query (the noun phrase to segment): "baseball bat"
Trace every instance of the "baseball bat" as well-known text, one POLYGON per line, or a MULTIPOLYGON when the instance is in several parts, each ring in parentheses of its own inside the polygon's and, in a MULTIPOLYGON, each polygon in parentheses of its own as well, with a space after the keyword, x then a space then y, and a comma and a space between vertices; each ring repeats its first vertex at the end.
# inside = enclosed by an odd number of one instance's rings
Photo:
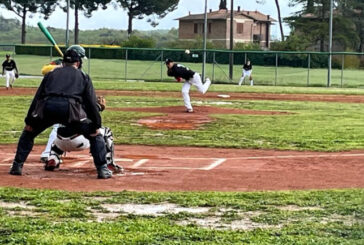
POLYGON ((46 37, 54 46, 58 53, 63 57, 63 54, 59 47, 55 41, 53 37, 50 33, 43 25, 41 22, 37 22, 38 26, 43 33, 46 37))

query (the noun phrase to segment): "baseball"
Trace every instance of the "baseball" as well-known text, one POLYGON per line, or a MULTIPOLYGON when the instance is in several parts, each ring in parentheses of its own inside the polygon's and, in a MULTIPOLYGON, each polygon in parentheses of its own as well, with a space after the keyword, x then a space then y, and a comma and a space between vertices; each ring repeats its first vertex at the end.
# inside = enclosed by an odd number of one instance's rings
POLYGON ((185 52, 186 54, 190 54, 190 50, 188 49, 186 49, 185 52))

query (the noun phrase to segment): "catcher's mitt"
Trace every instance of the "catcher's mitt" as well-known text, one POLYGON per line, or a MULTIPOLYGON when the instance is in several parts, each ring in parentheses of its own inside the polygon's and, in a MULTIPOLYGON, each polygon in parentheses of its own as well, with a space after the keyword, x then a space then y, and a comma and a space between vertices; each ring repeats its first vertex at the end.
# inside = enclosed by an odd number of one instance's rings
POLYGON ((17 73, 15 73, 15 78, 19 78, 19 74, 17 73))
POLYGON ((104 97, 102 96, 98 96, 97 98, 97 102, 100 108, 100 111, 103 111, 106 107, 106 101, 104 97))

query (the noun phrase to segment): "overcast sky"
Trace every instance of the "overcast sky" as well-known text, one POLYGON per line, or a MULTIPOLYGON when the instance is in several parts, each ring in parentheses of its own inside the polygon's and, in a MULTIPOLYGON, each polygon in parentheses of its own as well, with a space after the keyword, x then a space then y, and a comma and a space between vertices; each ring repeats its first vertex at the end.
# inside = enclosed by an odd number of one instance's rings
MULTIPOLYGON (((108 28, 119 29, 126 30, 128 21, 126 11, 120 8, 115 9, 111 6, 106 10, 99 10, 93 13, 92 17, 89 19, 80 14, 80 29, 83 30, 98 29, 103 27, 108 28)), ((178 28, 178 22, 174 19, 187 15, 190 10, 192 14, 203 13, 205 1, 203 0, 180 0, 178 7, 174 12, 170 13, 164 18, 159 20, 159 24, 155 29, 144 19, 142 20, 134 19, 133 24, 134 29, 142 30, 165 29, 178 28)), ((277 12, 274 0, 265 0, 265 4, 257 4, 255 0, 234 0, 234 10, 239 6, 245 10, 257 10, 274 18, 277 19, 277 12)), ((65 28, 66 22, 66 15, 62 10, 58 9, 50 16, 49 20, 43 20, 41 16, 35 15, 31 18, 27 18, 27 24, 29 25, 36 26, 36 23, 41 20, 45 25, 60 28, 65 28)), ((299 10, 300 6, 290 7, 288 5, 289 0, 280 0, 281 10, 282 17, 286 17, 299 10)), ((208 9, 217 10, 219 6, 220 0, 208 0, 208 9)), ((2 8, 0 10, 1 15, 6 18, 19 18, 13 13, 2 8)), ((279 36, 278 24, 272 27, 272 35, 278 37, 279 36)), ((74 23, 73 12, 71 9, 70 27, 72 30, 74 23)), ((285 35, 289 35, 289 28, 285 26, 285 35)), ((230 0, 227 1, 228 8, 230 8, 230 0)))

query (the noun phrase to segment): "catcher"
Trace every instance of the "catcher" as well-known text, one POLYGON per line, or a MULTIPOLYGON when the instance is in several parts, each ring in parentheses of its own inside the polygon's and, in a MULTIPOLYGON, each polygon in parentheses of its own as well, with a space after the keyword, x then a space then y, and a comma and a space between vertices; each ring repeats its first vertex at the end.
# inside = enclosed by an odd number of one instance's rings
MULTIPOLYGON (((62 155, 66 152, 77 151, 81 151, 89 148, 90 146, 89 140, 82 135, 76 133, 72 128, 58 124, 58 127, 56 127, 56 137, 53 141, 51 135, 49 141, 52 140, 51 148, 49 155, 45 161, 45 170, 52 171, 60 166, 62 162, 62 155)), ((100 128, 100 133, 105 141, 107 165, 108 169, 114 173, 121 173, 125 170, 120 166, 114 163, 114 150, 113 135, 111 130, 107 127, 100 128)), ((102 96, 98 96, 98 104, 100 111, 104 110, 106 106, 106 101, 102 96)))

